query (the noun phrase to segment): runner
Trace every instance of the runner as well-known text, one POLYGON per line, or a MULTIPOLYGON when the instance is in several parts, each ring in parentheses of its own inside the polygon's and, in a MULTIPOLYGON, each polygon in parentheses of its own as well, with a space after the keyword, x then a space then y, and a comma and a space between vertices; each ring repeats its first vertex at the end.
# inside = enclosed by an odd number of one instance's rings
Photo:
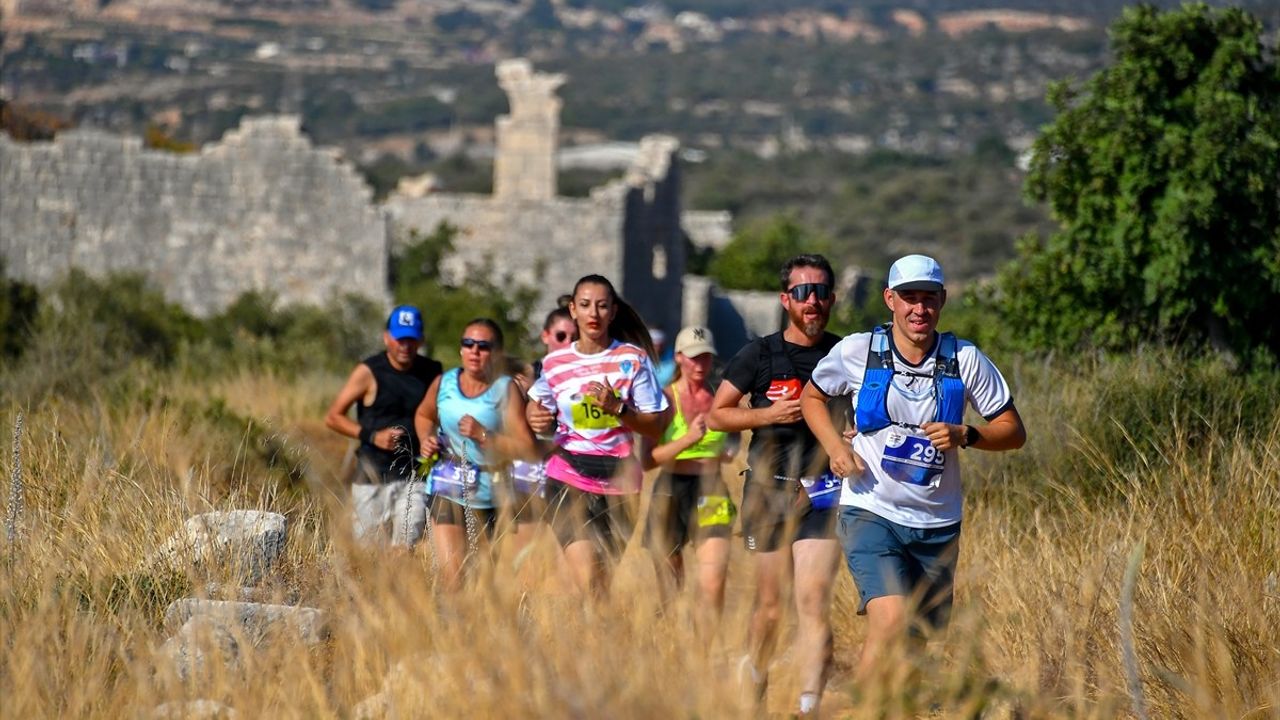
POLYGON ((844 338, 816 367, 801 400, 805 419, 828 453, 833 474, 847 479, 841 494, 840 536, 860 597, 858 613, 868 616, 868 630, 855 676, 860 685, 868 682, 886 647, 908 628, 944 628, 951 609, 961 521, 960 449, 971 447, 990 451, 1015 450, 1025 444, 1025 430, 1005 380, 991 361, 971 343, 935 330, 946 299, 942 269, 933 258, 910 254, 892 264, 883 296, 892 318, 889 324, 844 338), (857 433, 849 444, 830 421, 827 400, 846 394, 855 400, 857 433), (962 424, 966 400, 987 422, 980 427, 962 424))
MULTIPOLYGON (((567 347, 578 339, 578 328, 569 309, 569 305, 572 300, 572 296, 564 295, 558 298, 557 307, 546 316, 540 337, 547 354, 567 347)), ((533 363, 533 380, 541 376, 543 359, 539 359, 533 363)))
POLYGON ((598 594, 607 590, 607 560, 619 556, 630 534, 633 504, 640 487, 641 469, 632 452, 632 432, 658 438, 666 425, 668 404, 655 378, 651 360, 652 347, 642 319, 620 298, 607 278, 589 274, 576 283, 570 308, 580 336, 571 346, 550 354, 544 359, 543 374, 532 387, 527 412, 530 425, 539 434, 555 429, 556 451, 547 462, 547 517, 563 548, 567 567, 578 591, 590 590, 598 594))
MULTIPOLYGON (((512 549, 518 556, 533 538, 536 527, 533 521, 545 515, 545 459, 555 447, 549 434, 544 438, 536 438, 538 460, 514 459, 503 474, 497 490, 501 498, 501 504, 513 511, 513 519, 517 522, 512 549)), ((547 354, 569 346, 577 339, 578 329, 568 308, 572 298, 569 294, 557 298, 557 306, 545 317, 540 336, 547 354)), ((520 380, 522 393, 526 395, 536 379, 541 376, 543 359, 539 358, 532 365, 528 381, 520 380)))
POLYGON ((370 356, 356 366, 326 412, 325 425, 337 433, 359 440, 348 481, 351 485, 354 538, 358 540, 412 546, 420 538, 425 524, 425 506, 421 493, 408 493, 409 482, 414 472, 414 459, 418 452, 418 439, 413 430, 414 413, 428 388, 441 372, 441 363, 418 354, 423 338, 422 315, 415 306, 401 305, 392 310, 383 333, 385 352, 370 356), (347 415, 353 404, 357 407, 357 419, 353 421, 347 415))
POLYGON ((742 527, 747 550, 755 555, 757 584, 748 636, 748 654, 743 660, 743 676, 749 675, 755 702, 763 703, 767 687, 767 674, 783 609, 783 590, 792 579, 798 620, 796 644, 801 715, 815 712, 825 684, 832 651, 829 615, 830 591, 841 553, 834 534, 836 483, 823 475, 828 461, 800 416, 799 396, 815 365, 839 339, 825 330, 834 300, 832 268, 822 255, 799 255, 782 265, 780 300, 788 319, 784 330, 747 344, 730 362, 714 400, 707 427, 723 431, 753 431, 743 492, 742 527), (740 407, 741 400, 750 395, 750 407, 740 407))
POLYGON ((445 588, 452 590, 460 586, 464 556, 475 549, 481 535, 491 538, 495 522, 493 472, 513 457, 534 455, 534 440, 524 419, 524 398, 509 376, 501 374, 503 335, 496 322, 482 317, 471 321, 465 328, 460 343, 461 367, 447 372, 435 380, 417 409, 415 424, 423 455, 439 457, 430 468, 427 481, 428 505, 433 526, 433 538, 445 588))
POLYGON ((686 327, 676 336, 674 361, 677 366, 674 381, 663 391, 674 412, 658 446, 645 441, 641 457, 645 468, 664 467, 651 496, 646 528, 646 542, 665 567, 658 572, 669 572, 679 588, 684 584, 683 546, 692 541, 696 542, 700 619, 704 634, 709 637, 723 609, 729 554, 729 539, 736 510, 721 474, 721 464, 731 458, 725 452, 729 434, 708 429, 705 421, 714 397, 708 376, 716 355, 712 333, 704 327, 686 327))

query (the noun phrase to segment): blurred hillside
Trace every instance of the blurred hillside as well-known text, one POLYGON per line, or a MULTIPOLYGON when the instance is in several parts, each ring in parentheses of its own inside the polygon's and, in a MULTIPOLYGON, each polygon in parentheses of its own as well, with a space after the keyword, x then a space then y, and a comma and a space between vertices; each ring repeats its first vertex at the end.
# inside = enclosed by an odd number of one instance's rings
MULTIPOLYGON (((586 147, 661 132, 676 135, 687 149, 686 205, 700 209, 731 209, 743 218, 792 211, 817 232, 835 238, 839 260, 874 267, 890 249, 946 246, 966 270, 1008 257, 1016 235, 1044 220, 1022 201, 1016 160, 1052 116, 1044 97, 1052 80, 1087 78, 1107 61, 1105 26, 1124 6, 1115 0, 1078 3, 1061 0, 923 0, 841 6, 810 0, 677 0, 667 3, 581 0, 458 3, 423 0, 304 0, 175 2, 170 0, 4 0, 0 100, 76 124, 149 136, 157 146, 186 147, 216 140, 245 115, 282 112, 302 115, 305 130, 319 144, 340 146, 363 170, 377 193, 386 193, 404 175, 432 172, 449 190, 487 192, 494 117, 507 109, 493 75, 494 61, 521 54, 545 71, 565 72, 562 144, 586 147)), ((575 195, 620 169, 608 165, 565 175, 564 191, 575 195)), ((1262 0, 1244 2, 1275 28, 1280 7, 1262 0)))

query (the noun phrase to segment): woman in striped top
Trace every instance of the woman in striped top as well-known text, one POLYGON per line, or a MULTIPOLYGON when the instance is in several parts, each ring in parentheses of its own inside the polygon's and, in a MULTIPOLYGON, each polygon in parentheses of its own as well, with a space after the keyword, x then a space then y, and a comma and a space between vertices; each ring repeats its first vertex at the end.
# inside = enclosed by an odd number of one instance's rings
POLYGON ((607 586, 606 560, 620 555, 630 535, 643 472, 633 453, 632 432, 658 438, 666 427, 669 405, 657 381, 652 362, 652 344, 643 321, 602 275, 587 275, 575 284, 570 310, 580 334, 576 342, 543 358, 542 375, 529 391, 528 421, 535 432, 544 433, 554 428, 555 452, 547 462, 547 518, 564 550, 564 556, 578 589, 602 592, 607 586))

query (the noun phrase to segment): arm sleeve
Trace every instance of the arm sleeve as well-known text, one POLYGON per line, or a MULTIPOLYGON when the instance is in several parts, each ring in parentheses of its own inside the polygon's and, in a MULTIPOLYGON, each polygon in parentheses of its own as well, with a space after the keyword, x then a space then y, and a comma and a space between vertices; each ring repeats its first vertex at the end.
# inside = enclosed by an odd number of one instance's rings
POLYGON ((745 395, 750 394, 754 391, 758 370, 760 351, 759 340, 747 343, 729 362, 725 370, 723 378, 745 395))
POLYGON ((835 397, 851 394, 854 389, 844 357, 845 352, 849 345, 850 338, 844 338, 833 347, 816 365, 810 379, 814 386, 829 397, 835 397))
POLYGON ((530 388, 528 392, 529 399, 544 406, 555 407, 555 398, 554 393, 550 387, 545 375, 538 378, 530 388))
POLYGON ((1011 392, 1005 380, 1000 372, 987 356, 970 343, 965 343, 960 352, 961 372, 968 400, 977 412, 988 420, 1004 411, 1012 402, 1011 392))
POLYGON ((657 379, 656 372, 648 356, 642 356, 631 385, 631 400, 636 410, 643 413, 662 412, 669 406, 665 395, 662 391, 657 379))

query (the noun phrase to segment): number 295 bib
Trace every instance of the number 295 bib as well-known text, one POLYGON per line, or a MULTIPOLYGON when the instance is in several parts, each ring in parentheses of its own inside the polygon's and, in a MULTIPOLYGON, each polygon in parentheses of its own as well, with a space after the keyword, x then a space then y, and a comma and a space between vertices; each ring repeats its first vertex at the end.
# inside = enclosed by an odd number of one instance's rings
POLYGON ((932 485, 945 468, 946 452, 936 449, 927 438, 904 432, 895 428, 889 428, 880 467, 892 478, 903 483, 924 486, 932 485))

